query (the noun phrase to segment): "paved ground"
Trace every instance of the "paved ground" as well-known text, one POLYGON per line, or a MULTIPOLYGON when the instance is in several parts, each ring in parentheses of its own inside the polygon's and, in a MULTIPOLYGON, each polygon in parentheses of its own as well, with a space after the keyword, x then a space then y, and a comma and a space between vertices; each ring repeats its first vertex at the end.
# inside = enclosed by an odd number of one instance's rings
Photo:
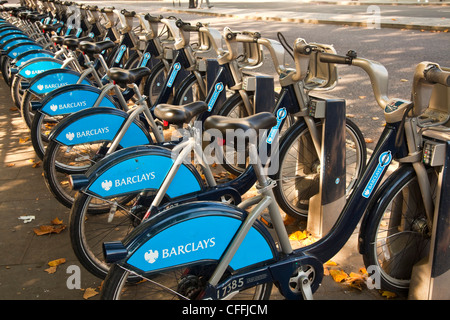
MULTIPOLYGON (((18 112, 13 109, 8 86, 0 79, 0 218, 2 222, 0 228, 0 299, 47 300, 82 300, 85 290, 68 289, 67 282, 71 275, 72 266, 80 266, 71 250, 68 231, 64 229, 61 233, 39 236, 32 230, 43 225, 49 225, 52 220, 57 218, 67 224, 69 210, 58 203, 47 190, 42 177, 42 169, 32 149, 29 133, 18 112), (67 261, 58 267, 54 273, 48 273, 48 261, 63 258, 67 261), (33 216, 34 220, 28 223, 21 219, 26 216, 33 216)), ((337 284, 328 275, 314 297, 318 299, 332 300, 348 299, 385 300, 376 290, 369 290, 364 287, 361 291, 342 284, 337 284)), ((356 240, 354 235, 346 246, 333 260, 346 272, 356 272, 363 266, 361 258, 356 252, 356 240)), ((98 290, 101 281, 81 268, 81 289, 92 288, 98 290)), ((225 10, 238 12, 239 8, 220 8, 219 2, 212 2, 216 6, 211 9, 201 9, 205 12, 212 13, 216 10, 223 15, 225 10)), ((279 17, 283 14, 283 10, 274 10, 270 8, 264 13, 268 15, 276 12, 279 17)), ((448 15, 438 23, 448 23, 448 15)), ((164 5, 170 8, 172 3, 164 0, 164 5)), ((274 292, 274 299, 282 298, 274 292)), ((252 12, 252 18, 256 17, 257 12, 252 12)), ((294 12, 290 12, 290 19, 293 19, 294 12)), ((238 7, 239 2, 232 2, 238 7)), ((98 299, 97 295, 90 299, 98 299)), ((155 4, 161 6, 162 2, 155 4)), ((433 17, 433 21, 439 20, 433 17)), ((436 27, 436 23, 430 26, 436 27)))

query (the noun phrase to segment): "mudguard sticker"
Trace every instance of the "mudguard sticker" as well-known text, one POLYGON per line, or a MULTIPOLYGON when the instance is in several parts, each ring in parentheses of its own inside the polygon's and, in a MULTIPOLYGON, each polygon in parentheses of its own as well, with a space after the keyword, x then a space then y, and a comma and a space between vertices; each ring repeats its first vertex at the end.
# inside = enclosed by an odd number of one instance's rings
MULTIPOLYGON (((134 252, 127 261, 127 263, 145 272, 151 271, 201 260, 219 260, 222 255, 229 245, 232 238, 234 236, 241 224, 240 220, 224 216, 205 216, 184 221, 166 229, 153 237, 134 252)), ((230 267, 235 270, 274 258, 269 245, 262 235, 252 227, 230 263, 230 267)))
MULTIPOLYGON (((101 113, 78 119, 63 129, 55 139, 59 142, 68 146, 73 145, 98 141, 111 141, 113 139, 125 120, 122 116, 110 114, 101 113)), ((119 144, 123 147, 127 147, 148 144, 149 140, 145 134, 135 123, 132 123, 119 144)))
POLYGON ((363 191, 362 196, 366 198, 370 198, 369 197, 373 191, 377 183, 381 177, 384 170, 386 166, 388 166, 392 159, 392 156, 391 151, 386 151, 381 154, 378 160, 379 162, 370 179, 368 183, 363 191))
MULTIPOLYGON (((41 112, 52 116, 72 113, 92 107, 95 103, 99 96, 99 92, 95 92, 83 90, 71 90, 58 95, 51 99, 42 106, 41 112)), ((114 104, 108 99, 104 97, 101 102, 99 106, 104 107, 108 107, 115 108, 114 104)))
POLYGON ((32 50, 38 49, 42 49, 42 46, 40 46, 36 44, 26 44, 13 49, 14 50, 9 51, 8 56, 9 57, 12 59, 16 58, 16 57, 25 52, 32 50))
MULTIPOLYGON (((45 94, 60 87, 69 85, 76 84, 79 79, 80 74, 66 73, 58 72, 56 73, 52 73, 42 77, 33 83, 29 89, 31 91, 36 94, 40 95, 45 94)), ((85 79, 80 83, 82 84, 91 85, 91 83, 85 79)))
POLYGON ((278 110, 276 114, 277 118, 277 124, 273 127, 272 127, 268 136, 267 141, 268 144, 272 144, 273 141, 276 135, 277 134, 283 120, 287 116, 287 112, 286 108, 282 108, 278 110))
POLYGON ((224 87, 223 83, 221 82, 220 82, 215 85, 214 92, 211 98, 208 103, 208 111, 211 111, 215 104, 218 98, 220 93, 223 91, 224 87))
POLYGON ((23 77, 29 79, 45 71, 52 69, 58 69, 62 67, 63 62, 58 60, 50 61, 46 60, 48 61, 37 61, 33 63, 31 63, 25 66, 20 69, 18 74, 23 77))
MULTIPOLYGON (((147 155, 126 160, 119 163, 110 168, 96 179, 89 187, 88 190, 103 197, 110 197, 129 192, 137 192, 147 189, 159 189, 172 165, 174 160, 169 157, 158 155, 147 155)), ((176 174, 167 191, 167 195, 172 198, 201 190, 199 183, 193 174, 187 167, 183 165, 179 169, 176 174)))
POLYGON ((173 85, 175 80, 178 73, 181 68, 181 64, 178 62, 174 64, 172 72, 168 80, 167 87, 171 88, 173 85))

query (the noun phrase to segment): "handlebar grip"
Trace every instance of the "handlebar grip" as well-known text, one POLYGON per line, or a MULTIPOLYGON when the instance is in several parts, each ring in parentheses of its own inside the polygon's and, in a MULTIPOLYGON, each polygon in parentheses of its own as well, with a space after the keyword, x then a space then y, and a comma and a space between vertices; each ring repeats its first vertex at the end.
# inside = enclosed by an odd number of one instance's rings
POLYGON ((176 22, 176 26, 184 31, 190 32, 194 32, 199 31, 200 27, 196 26, 193 26, 189 24, 191 23, 186 23, 181 20, 177 20, 176 22))
POLYGON ((151 16, 151 15, 147 13, 144 17, 147 21, 152 22, 160 22, 161 20, 161 16, 159 17, 151 16))
POLYGON ((425 71, 424 72, 424 76, 426 80, 430 82, 442 84, 442 85, 450 87, 450 72, 444 71, 437 67, 438 66, 434 66, 429 69, 425 71))
POLYGON ((352 63, 352 57, 346 56, 342 56, 333 54, 325 53, 320 53, 320 54, 319 58, 321 62, 329 63, 342 64, 346 64, 351 65, 352 63))
POLYGON ((134 17, 136 13, 134 12, 136 11, 127 11, 126 9, 122 9, 121 12, 125 17, 134 17))
POLYGON ((110 8, 104 8, 100 9, 101 12, 108 13, 112 13, 114 9, 114 7, 110 8))

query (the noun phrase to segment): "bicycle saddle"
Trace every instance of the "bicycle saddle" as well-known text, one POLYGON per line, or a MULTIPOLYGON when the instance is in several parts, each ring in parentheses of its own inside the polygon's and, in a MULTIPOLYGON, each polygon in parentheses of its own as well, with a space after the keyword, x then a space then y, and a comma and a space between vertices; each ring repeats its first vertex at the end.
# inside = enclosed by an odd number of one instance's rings
POLYGON ((63 25, 60 23, 56 23, 54 24, 47 24, 43 26, 42 25, 42 29, 44 33, 49 32, 55 31, 62 27, 63 25))
POLYGON ((61 45, 64 43, 64 39, 66 39, 62 36, 52 36, 51 39, 52 42, 56 44, 61 45))
POLYGON ((90 37, 78 38, 72 35, 68 35, 70 36, 65 36, 64 39, 63 44, 68 48, 71 50, 76 50, 80 42, 87 39, 91 39, 90 37))
POLYGON ((245 131, 252 129, 254 130, 269 129, 277 124, 277 119, 272 113, 268 112, 262 112, 260 113, 243 118, 233 118, 222 116, 210 116, 205 120, 204 125, 205 130, 212 129, 217 129, 224 134, 226 133, 226 130, 234 130, 241 129, 245 131))
POLYGON ((155 107, 154 112, 155 116, 160 119, 176 125, 181 126, 185 123, 189 123, 193 118, 203 112, 208 110, 207 104, 203 101, 199 101, 195 102, 192 102, 188 104, 179 106, 177 105, 164 104, 160 104, 155 107))
POLYGON ((94 54, 98 54, 107 49, 114 47, 114 42, 110 40, 106 40, 98 42, 92 42, 92 38, 88 38, 90 39, 84 39, 80 41, 79 46, 80 50, 86 53, 91 55, 94 54))
POLYGON ((150 74, 151 72, 149 68, 145 67, 140 67, 128 70, 120 68, 114 67, 109 69, 107 73, 108 77, 120 86, 123 87, 127 85, 135 82, 139 79, 150 74))

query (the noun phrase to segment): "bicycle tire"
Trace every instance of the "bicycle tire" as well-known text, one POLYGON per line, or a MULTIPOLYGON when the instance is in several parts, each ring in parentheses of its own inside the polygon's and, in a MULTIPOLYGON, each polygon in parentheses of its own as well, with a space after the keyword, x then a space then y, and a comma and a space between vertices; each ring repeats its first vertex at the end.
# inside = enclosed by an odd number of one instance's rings
POLYGON ((36 111, 32 110, 31 103, 33 101, 39 101, 43 98, 33 94, 30 90, 26 90, 21 100, 21 102, 20 111, 23 119, 28 128, 32 129, 31 128, 35 112, 36 111))
MULTIPOLYGON (((139 298, 152 300, 159 299, 157 300, 174 299, 174 295, 167 297, 163 295, 161 288, 159 291, 157 285, 152 286, 152 282, 146 281, 140 281, 135 284, 127 286, 126 284, 132 282, 127 280, 131 273, 114 263, 110 269, 107 276, 104 281, 102 286, 101 297, 102 300, 126 300, 131 299, 135 300, 139 298), (147 287, 149 292, 156 295, 148 297, 144 294, 140 294, 145 291, 147 287), (127 296, 128 292, 133 290, 133 295, 127 296)), ((241 300, 250 298, 247 295, 249 290, 254 288, 255 290, 254 294, 250 296, 255 300, 269 300, 273 285, 272 283, 267 283, 254 287, 239 293, 235 298, 241 300), (245 298, 241 295, 245 294, 245 298)), ((187 268, 179 268, 169 273, 174 275, 174 282, 187 268)), ((151 280, 156 282, 159 277, 168 277, 168 274, 156 274, 151 277, 151 280)), ((146 280, 143 277, 142 280, 146 280)))
MULTIPOLYGON (((426 225, 426 215, 415 171, 410 165, 403 166, 392 174, 375 195, 373 204, 368 210, 360 234, 362 246, 363 259, 367 270, 371 270, 375 266, 376 274, 371 277, 376 281, 375 277, 379 275, 379 284, 381 289, 390 291, 402 295, 407 294, 410 284, 412 268, 419 261, 427 255, 430 243, 430 233, 426 225)), ((430 169, 429 174, 434 198, 436 195, 437 175, 430 169)))
POLYGON ((147 97, 147 102, 149 107, 153 106, 159 96, 160 90, 164 84, 166 77, 166 70, 164 64, 160 62, 154 66, 151 70, 151 74, 147 78, 144 85, 144 90, 143 94, 147 97))
POLYGON ((51 117, 39 112, 34 115, 30 130, 31 134, 31 139, 34 150, 39 159, 43 160, 45 153, 46 148, 49 142, 48 137, 52 129, 63 117, 59 116, 51 117))
MULTIPOLYGON (((320 162, 309 134, 309 130, 304 121, 300 120, 285 132, 280 143, 279 162, 279 170, 273 175, 273 179, 277 181, 277 186, 273 189, 276 200, 282 210, 287 214, 295 218, 306 219, 308 214, 309 202, 310 197, 318 192, 319 184, 319 178, 320 162), (290 196, 297 189, 297 198, 291 198, 290 196), (301 146, 302 150, 298 150, 290 151, 296 148, 294 144, 301 146), (295 172, 285 172, 290 169, 295 172), (294 178, 289 179, 286 176, 294 178)), ((346 130, 352 138, 353 143, 346 138, 347 144, 352 144, 347 147, 348 152, 346 152, 347 163, 346 167, 348 176, 352 166, 350 166, 349 161, 352 157, 356 157, 356 163, 350 181, 347 176, 347 190, 346 195, 349 196, 365 166, 367 156, 365 140, 359 128, 351 120, 346 119, 346 130), (354 156, 352 149, 357 151, 354 156)), ((316 125, 321 125, 318 121, 316 125)))
POLYGON ((72 248, 80 263, 92 274, 102 279, 105 278, 110 266, 103 259, 102 245, 104 241, 123 239, 133 228, 126 224, 130 219, 127 215, 125 211, 121 213, 122 208, 127 208, 127 203, 133 202, 132 200, 136 198, 136 195, 125 196, 119 199, 119 206, 115 214, 113 222, 107 222, 111 204, 107 204, 107 210, 99 211, 92 213, 91 206, 91 200, 95 201, 97 200, 83 193, 78 193, 70 212, 69 221, 69 231, 72 248), (108 231, 104 233, 100 232, 104 229, 99 227, 100 223, 108 223, 108 231), (92 234, 86 230, 93 226, 93 230, 92 234), (119 217, 122 213, 123 217, 119 217))
MULTIPOLYGON (((206 96, 201 90, 196 77, 194 74, 191 74, 183 80, 178 90, 176 90, 173 102, 174 105, 182 105, 197 101, 205 101, 206 96)), ((204 75, 203 77, 204 84, 206 88, 206 79, 204 75)))
MULTIPOLYGON (((66 207, 71 208, 74 202, 75 198, 77 192, 71 189, 69 183, 69 174, 80 174, 86 172, 86 170, 92 166, 92 163, 89 158, 85 166, 80 166, 78 169, 74 166, 63 166, 62 162, 58 162, 56 159, 61 148, 69 148, 66 146, 62 145, 55 141, 50 140, 47 146, 43 160, 44 180, 48 189, 59 202, 66 207)), ((98 211, 103 212, 105 208, 99 207, 100 208, 91 207, 92 212, 98 211)), ((64 154, 66 152, 62 151, 60 153, 64 154)), ((66 161, 70 161, 69 157, 66 161)), ((96 150, 91 153, 97 152, 96 150)))

